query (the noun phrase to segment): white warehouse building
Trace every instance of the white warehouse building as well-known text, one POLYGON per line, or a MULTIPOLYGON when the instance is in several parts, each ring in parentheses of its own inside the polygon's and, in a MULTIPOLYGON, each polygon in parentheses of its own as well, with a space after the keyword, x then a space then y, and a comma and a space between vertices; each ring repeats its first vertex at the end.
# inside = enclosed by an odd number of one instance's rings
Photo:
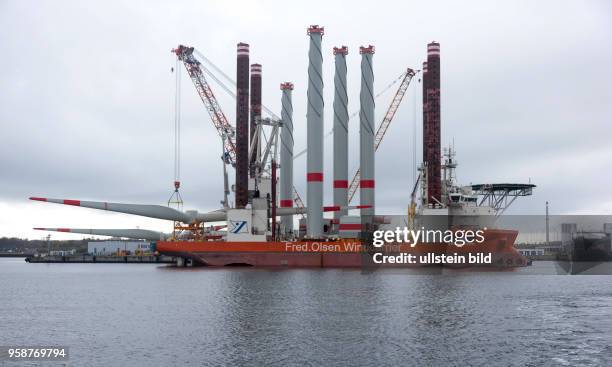
POLYGON ((106 241, 92 241, 88 242, 88 248, 87 252, 92 255, 113 255, 119 252, 132 254, 143 253, 150 253, 150 243, 142 241, 133 241, 111 240, 106 241))

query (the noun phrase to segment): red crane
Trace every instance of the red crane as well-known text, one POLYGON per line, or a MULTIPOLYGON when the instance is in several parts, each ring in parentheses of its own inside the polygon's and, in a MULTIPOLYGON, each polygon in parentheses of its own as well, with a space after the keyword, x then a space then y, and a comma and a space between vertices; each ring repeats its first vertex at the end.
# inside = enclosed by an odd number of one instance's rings
MULTIPOLYGON (((233 126, 229 123, 205 77, 199 62, 193 54, 195 48, 179 45, 177 48, 172 50, 183 63, 199 95, 207 110, 216 129, 221 137, 225 136, 225 152, 227 161, 235 166, 236 158, 235 135, 233 126)), ((384 118, 377 130, 374 143, 376 151, 385 135, 415 73, 412 69, 408 68, 404 74, 398 78, 402 80, 386 113, 384 118)), ((349 187, 349 202, 351 201, 359 185, 360 172, 358 169, 349 187)), ((296 207, 303 208, 304 204, 300 196, 294 186, 294 202, 296 207)))
MULTIPOLYGON (((375 138, 374 140, 375 150, 377 150, 391 123, 396 113, 403 98, 412 79, 415 74, 414 70, 408 68, 404 74, 399 87, 383 119, 376 132, 375 138)), ((358 169, 351 182, 348 193, 350 203, 354 196, 359 186, 360 176, 360 170, 358 169)))
POLYGON ((213 92, 205 78, 199 62, 193 54, 194 48, 181 45, 171 51, 177 55, 179 61, 182 61, 198 93, 208 112, 215 127, 222 138, 225 136, 224 142, 226 159, 230 163, 235 166, 236 159, 235 134, 234 129, 223 112, 213 92))
MULTIPOLYGON (((222 138, 224 137, 225 157, 230 164, 235 167, 236 159, 235 134, 234 129, 223 112, 210 86, 205 77, 200 63, 194 55, 194 48, 181 45, 171 51, 182 61, 198 93, 208 112, 215 127, 222 138)), ((297 208, 304 208, 304 203, 294 186, 294 202, 297 208)), ((270 113, 271 113, 267 108, 263 108, 270 113)))

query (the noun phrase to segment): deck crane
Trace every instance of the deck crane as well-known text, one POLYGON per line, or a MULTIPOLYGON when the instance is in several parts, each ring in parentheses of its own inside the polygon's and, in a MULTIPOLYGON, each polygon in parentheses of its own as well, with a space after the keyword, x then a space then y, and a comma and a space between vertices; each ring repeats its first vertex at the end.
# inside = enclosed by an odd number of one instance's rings
MULTIPOLYGON (((391 123, 396 113, 403 98, 412 79, 416 74, 414 70, 409 67, 402 76, 402 80, 391 102, 383 119, 376 132, 374 141, 375 151, 377 150, 391 123)), ((360 174, 360 170, 358 169, 353 178, 350 184, 348 194, 350 203, 354 196, 359 186, 360 174)))
POLYGON ((225 137, 224 142, 225 151, 224 153, 228 162, 235 166, 236 159, 235 136, 235 132, 221 108, 213 92, 205 78, 199 62, 193 54, 194 48, 181 45, 171 51, 176 54, 178 59, 182 61, 201 99, 205 106, 218 133, 221 138, 225 137))
POLYGON ((419 183, 421 178, 421 174, 419 174, 413 187, 413 189, 411 193, 411 200, 410 204, 408 208, 408 227, 410 230, 414 229, 417 205, 416 199, 416 195, 419 183))
MULTIPOLYGON (((235 168, 236 161, 235 130, 223 112, 211 88, 204 75, 203 69, 207 71, 194 55, 194 48, 181 45, 171 51, 177 55, 178 60, 182 61, 197 91, 209 114, 214 125, 222 139, 224 139, 224 156, 225 162, 230 164, 235 168)), ((304 203, 294 186, 294 201, 297 208, 304 208, 304 203)), ((271 111, 264 106, 262 106, 268 113, 277 118, 271 111)))
MULTIPOLYGON (((225 155, 230 163, 235 167, 235 150, 234 129, 228 121, 225 115, 222 111, 204 75, 203 68, 210 76, 211 74, 194 56, 194 48, 180 45, 177 48, 172 50, 183 63, 190 76, 199 95, 205 105, 214 124, 221 137, 225 136, 225 155)), ((392 84, 401 79, 401 82, 387 111, 375 135, 375 150, 377 150, 395 115, 413 77, 416 73, 413 69, 409 68, 392 84)), ((360 172, 358 169, 349 187, 349 202, 351 201, 359 185, 360 172)), ((297 208, 304 208, 304 204, 300 196, 294 186, 294 202, 297 208)), ((218 70, 218 68, 207 59, 205 60, 218 70)), ((295 159, 306 151, 296 154, 295 159)), ((265 110, 272 114, 268 109, 263 106, 265 110)), ((223 74, 227 79, 232 80, 224 74, 223 74)))

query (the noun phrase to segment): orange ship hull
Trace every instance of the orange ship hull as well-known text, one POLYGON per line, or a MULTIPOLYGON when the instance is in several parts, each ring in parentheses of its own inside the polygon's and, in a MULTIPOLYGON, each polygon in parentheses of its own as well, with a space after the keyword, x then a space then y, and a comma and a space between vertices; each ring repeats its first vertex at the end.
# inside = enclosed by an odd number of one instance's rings
POLYGON ((388 244, 378 249, 364 246, 358 239, 343 239, 332 241, 261 242, 190 241, 161 241, 156 243, 155 250, 162 254, 190 259, 199 265, 214 266, 226 266, 239 265, 265 267, 361 267, 368 266, 391 267, 406 267, 423 266, 423 264, 376 264, 373 260, 373 252, 381 252, 385 255, 411 254, 417 256, 429 254, 440 255, 444 254, 448 255, 491 254, 491 262, 484 264, 447 264, 443 266, 460 267, 484 267, 507 268, 527 266, 529 261, 513 247, 518 231, 490 229, 486 231, 484 242, 460 247, 442 243, 423 243, 412 247, 408 244, 388 244))

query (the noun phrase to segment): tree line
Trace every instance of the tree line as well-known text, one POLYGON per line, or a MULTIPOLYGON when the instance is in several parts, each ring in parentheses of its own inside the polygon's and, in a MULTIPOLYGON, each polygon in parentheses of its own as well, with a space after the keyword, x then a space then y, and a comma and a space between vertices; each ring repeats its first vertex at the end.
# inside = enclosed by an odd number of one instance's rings
POLYGON ((10 237, 0 237, 0 252, 32 253, 46 253, 49 245, 50 245, 51 250, 67 250, 76 249, 77 252, 87 252, 87 243, 93 241, 101 241, 89 238, 78 240, 52 240, 48 241, 44 239, 33 240, 10 237))

